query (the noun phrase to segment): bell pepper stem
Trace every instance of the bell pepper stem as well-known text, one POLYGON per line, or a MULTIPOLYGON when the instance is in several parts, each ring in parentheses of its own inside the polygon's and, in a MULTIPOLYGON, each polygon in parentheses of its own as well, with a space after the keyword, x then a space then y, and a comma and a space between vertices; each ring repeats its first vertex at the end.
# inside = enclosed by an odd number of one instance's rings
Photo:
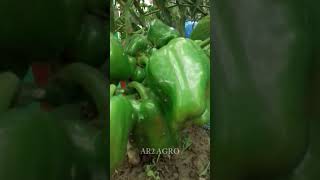
POLYGON ((210 37, 206 39, 201 43, 199 44, 201 48, 203 48, 207 46, 209 43, 210 45, 210 37))
POLYGON ((110 87, 110 96, 111 98, 114 94, 116 90, 116 86, 113 84, 111 84, 110 87))
POLYGON ((128 85, 129 88, 132 88, 136 90, 143 101, 144 100, 148 98, 148 96, 146 90, 146 89, 141 83, 134 81, 132 83, 131 81, 128 85))
POLYGON ((143 34, 144 32, 144 28, 142 28, 134 32, 131 33, 133 34, 143 34))

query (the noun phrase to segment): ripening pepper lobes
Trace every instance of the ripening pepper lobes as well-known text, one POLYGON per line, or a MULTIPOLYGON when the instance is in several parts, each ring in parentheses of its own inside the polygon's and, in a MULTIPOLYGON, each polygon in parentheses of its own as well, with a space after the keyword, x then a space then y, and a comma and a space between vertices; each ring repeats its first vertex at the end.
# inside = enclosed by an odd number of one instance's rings
POLYGON ((159 19, 155 19, 150 22, 150 23, 147 36, 150 41, 154 44, 156 48, 160 48, 164 46, 171 40, 180 36, 178 31, 177 31, 173 28, 165 24, 160 20, 159 19))
POLYGON ((158 97, 156 97, 154 93, 149 89, 148 89, 141 84, 133 81, 128 84, 128 88, 134 89, 139 93, 140 98, 136 99, 129 99, 134 109, 136 116, 136 121, 133 131, 134 136, 134 140, 137 144, 139 148, 166 148, 173 147, 177 144, 170 132, 168 124, 169 122, 166 118, 161 108, 160 102, 158 97))
POLYGON ((134 65, 130 63, 130 62, 127 55, 124 52, 124 50, 122 46, 118 40, 110 33, 110 79, 113 80, 125 80, 132 76, 134 72, 134 65))
MULTIPOLYGON (((215 167, 214 172, 216 180, 278 179, 295 180, 311 180, 318 179, 320 174, 318 170, 320 150, 319 143, 314 140, 319 138, 319 119, 313 118, 306 112, 306 96, 311 87, 309 83, 311 59, 310 23, 306 14, 309 10, 305 6, 307 1, 302 2, 297 0, 273 1, 262 0, 254 1, 247 1, 225 0, 216 3, 214 7, 216 28, 215 55, 213 63, 213 87, 212 92, 213 100, 213 132, 215 152, 213 156, 215 167)), ((320 105, 318 101, 315 105, 320 105)))
MULTIPOLYGON (((113 92, 110 92, 110 103, 110 172, 113 172, 116 167, 120 165, 120 164, 124 159, 127 148, 129 134, 132 129, 134 124, 135 116, 133 108, 129 100, 125 96, 119 95, 113 96, 113 92)), ((114 91, 115 90, 114 86, 110 86, 110 90, 114 91)))
POLYGON ((170 120, 170 128, 174 131, 182 127, 188 119, 198 117, 205 111, 206 105, 206 91, 209 85, 210 67, 209 59, 207 56, 197 44, 191 40, 183 38, 177 38, 172 40, 165 46, 153 53, 149 60, 147 67, 147 82, 151 88, 155 91, 158 96, 162 97, 161 105, 167 108, 166 115, 170 120))

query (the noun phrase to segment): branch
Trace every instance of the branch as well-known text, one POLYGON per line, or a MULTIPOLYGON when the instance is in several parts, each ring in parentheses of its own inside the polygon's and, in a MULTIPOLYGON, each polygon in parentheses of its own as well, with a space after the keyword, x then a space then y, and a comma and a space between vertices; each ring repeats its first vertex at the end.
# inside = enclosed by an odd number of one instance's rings
MULTIPOLYGON (((145 13, 145 16, 148 16, 156 13, 161 11, 162 10, 158 9, 147 13, 145 13)), ((178 6, 176 3, 175 5, 172 5, 167 7, 165 7, 169 9, 177 6, 178 6)))
MULTIPOLYGON (((133 18, 138 22, 144 27, 146 26, 145 22, 141 20, 133 10, 129 8, 129 11, 133 18)), ((123 0, 119 0, 117 1, 121 4, 120 5, 125 7, 126 5, 126 4, 123 0)))

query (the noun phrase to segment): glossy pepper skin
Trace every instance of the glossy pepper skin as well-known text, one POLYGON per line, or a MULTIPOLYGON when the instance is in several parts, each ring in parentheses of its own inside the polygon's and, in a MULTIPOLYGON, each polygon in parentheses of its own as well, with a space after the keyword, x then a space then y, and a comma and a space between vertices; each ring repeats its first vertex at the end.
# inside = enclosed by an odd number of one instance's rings
POLYGON ((135 116, 133 108, 129 100, 125 97, 121 95, 115 95, 117 96, 112 96, 110 100, 110 172, 113 172, 116 167, 120 165, 120 164, 124 159, 127 148, 127 146, 129 134, 132 129, 134 124, 135 116))
POLYGON ((206 106, 206 91, 209 84, 210 68, 209 59, 199 46, 191 40, 182 38, 176 38, 168 43, 168 44, 152 54, 147 66, 147 81, 152 89, 163 99, 161 103, 168 109, 166 115, 171 120, 170 125, 171 129, 176 130, 182 127, 186 120, 200 116, 205 110, 206 106))
POLYGON ((149 43, 147 37, 143 35, 139 34, 134 34, 126 41, 128 41, 125 47, 125 53, 131 56, 136 57, 138 54, 143 52, 146 51, 149 45, 149 43))
MULTIPOLYGON (((319 154, 315 153, 312 158, 306 154, 308 147, 319 153, 319 146, 314 143, 314 137, 320 135, 313 130, 319 129, 318 123, 310 124, 312 128, 308 127, 309 117, 305 109, 309 83, 308 78, 310 74, 311 48, 309 25, 307 21, 305 2, 295 0, 273 1, 261 0, 255 1, 245 0, 247 1, 225 0, 216 3, 214 9, 215 13, 216 31, 214 35, 216 39, 213 66, 213 86, 212 90, 213 102, 213 139, 215 149, 213 155, 215 167, 214 172, 216 180, 281 179, 292 179, 292 173, 299 170, 303 159, 314 158, 319 159, 319 154), (309 137, 313 137, 310 145, 309 137)), ((301 174, 299 180, 311 180, 318 179, 319 175, 307 176, 314 167, 313 161, 305 172, 301 174)))
POLYGON ((205 110, 200 117, 196 118, 195 119, 193 122, 195 125, 202 126, 208 124, 210 121, 210 98, 207 98, 206 103, 206 108, 205 110))
POLYGON ((137 66, 135 70, 134 74, 132 78, 132 80, 139 82, 141 82, 145 79, 146 75, 145 69, 139 66, 137 66))
POLYGON ((153 43, 156 48, 159 48, 164 46, 171 40, 180 36, 178 32, 173 28, 165 24, 160 20, 159 19, 155 19, 150 22, 148 33, 147 36, 149 40, 153 43))
POLYGON ((25 108, 23 109, 13 109, 0 115, 0 129, 1 133, 0 142, 0 147, 1 151, 0 156, 0 179, 15 180, 45 180, 43 179, 50 180, 71 180, 72 162, 70 140, 66 134, 62 126, 51 117, 48 113, 30 108, 25 108))
POLYGON ((118 40, 111 34, 110 35, 110 79, 113 80, 125 80, 132 76, 134 72, 134 66, 130 63, 128 58, 126 54, 125 55, 124 50, 122 46, 118 40))
POLYGON ((136 142, 139 148, 167 148, 176 146, 176 141, 170 132, 168 124, 169 122, 166 118, 161 108, 160 102, 157 96, 149 89, 148 89, 141 84, 133 81, 133 82, 129 83, 128 87, 136 90, 141 98, 135 99, 131 99, 130 101, 133 107, 135 112, 137 115, 137 119, 133 131, 135 144, 136 142))

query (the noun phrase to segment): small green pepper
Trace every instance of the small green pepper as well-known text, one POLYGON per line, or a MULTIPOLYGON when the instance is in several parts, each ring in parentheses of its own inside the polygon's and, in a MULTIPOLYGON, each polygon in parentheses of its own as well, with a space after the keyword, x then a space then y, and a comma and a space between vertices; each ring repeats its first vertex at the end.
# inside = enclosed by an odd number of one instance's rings
POLYGON ((200 19, 200 20, 193 30, 190 36, 190 39, 197 40, 204 40, 210 37, 210 16, 206 16, 200 19))
POLYGON ((144 52, 148 48, 149 44, 148 39, 144 36, 140 34, 136 34, 129 37, 129 38, 125 48, 125 51, 128 55, 136 57, 134 56, 136 56, 140 53, 144 52))
POLYGON ((145 78, 146 76, 145 69, 138 66, 137 66, 134 74, 132 78, 132 80, 139 82, 142 82, 145 78))
POLYGON ((128 58, 127 55, 124 54, 124 51, 122 46, 118 40, 111 34, 110 35, 110 79, 113 80, 125 80, 132 76, 134 72, 134 66, 130 63, 128 58))
POLYGON ((150 41, 158 48, 165 46, 169 41, 180 36, 178 31, 177 31, 173 28, 163 23, 162 21, 158 19, 154 19, 154 20, 150 22, 150 24, 147 36, 150 41))

